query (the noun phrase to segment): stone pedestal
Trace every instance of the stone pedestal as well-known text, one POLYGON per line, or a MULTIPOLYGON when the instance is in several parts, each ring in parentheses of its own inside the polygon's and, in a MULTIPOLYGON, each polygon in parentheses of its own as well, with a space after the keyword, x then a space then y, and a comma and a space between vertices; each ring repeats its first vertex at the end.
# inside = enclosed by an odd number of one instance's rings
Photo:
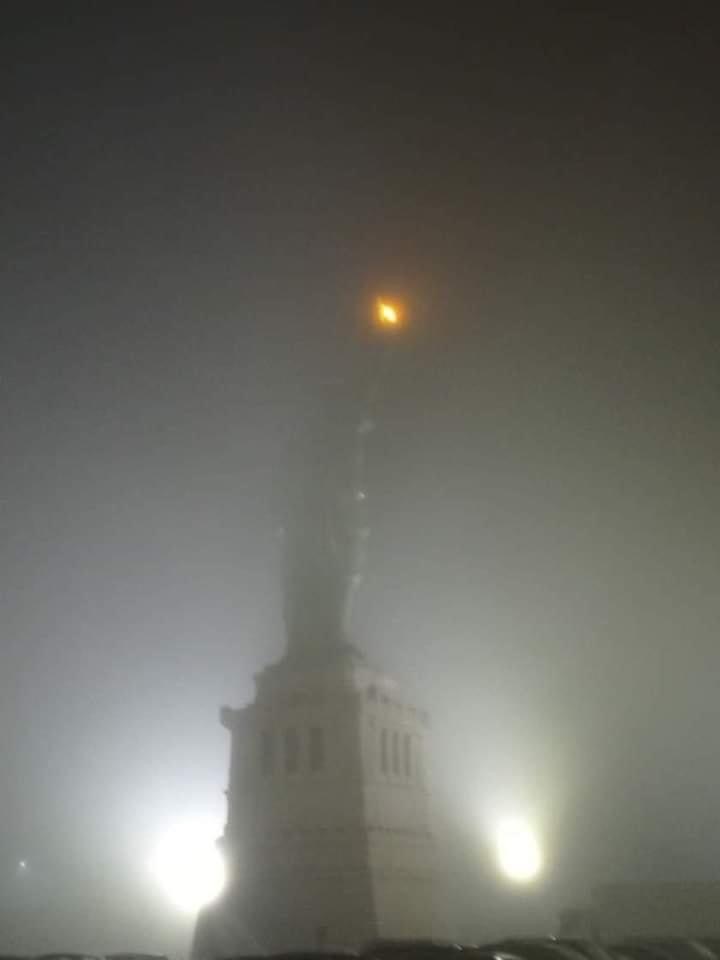
POLYGON ((433 848, 429 822, 428 796, 423 758, 428 730, 427 716, 402 696, 396 685, 347 644, 310 654, 287 656, 258 675, 255 702, 239 710, 222 709, 222 722, 231 731, 232 748, 225 847, 231 874, 231 895, 254 939, 266 950, 342 947, 354 948, 373 937, 423 937, 432 935, 433 898, 433 848))

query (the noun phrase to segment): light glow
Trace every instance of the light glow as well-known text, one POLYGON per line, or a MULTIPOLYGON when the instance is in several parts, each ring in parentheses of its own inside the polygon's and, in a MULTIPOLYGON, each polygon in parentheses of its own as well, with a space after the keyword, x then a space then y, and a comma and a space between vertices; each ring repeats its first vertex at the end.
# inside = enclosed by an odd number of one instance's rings
POLYGON ((397 325, 398 321, 398 317, 397 310, 392 305, 381 302, 379 306, 379 316, 382 323, 391 326, 397 325))
POLYGON ((497 858, 501 870, 510 879, 517 882, 528 882, 537 877, 542 867, 542 855, 538 839, 530 824, 522 818, 511 818, 501 821, 497 829, 496 840, 497 858))
POLYGON ((379 327, 387 329, 391 329, 400 327, 402 322, 402 312, 398 304, 379 298, 376 304, 376 322, 379 327))
POLYGON ((167 898, 175 907, 186 913, 194 913, 218 897, 224 887, 226 878, 225 864, 216 843, 216 830, 209 823, 188 820, 176 823, 167 829, 159 838, 149 862, 150 871, 167 898))

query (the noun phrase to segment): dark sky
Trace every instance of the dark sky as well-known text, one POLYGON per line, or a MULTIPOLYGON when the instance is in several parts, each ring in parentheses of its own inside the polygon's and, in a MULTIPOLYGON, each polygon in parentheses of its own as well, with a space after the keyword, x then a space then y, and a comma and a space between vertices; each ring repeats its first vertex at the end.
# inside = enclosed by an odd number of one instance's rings
POLYGON ((395 356, 373 460, 373 540, 358 616, 360 646, 409 681, 434 714, 438 808, 456 840, 458 876, 471 877, 464 921, 478 920, 479 892, 495 884, 485 833, 499 810, 531 811, 542 826, 549 871, 537 894, 550 909, 610 879, 700 879, 720 877, 718 498, 720 147, 716 84, 719 38, 708 5, 680 4, 672 17, 638 3, 266 3, 4 6, 1 79, 0 574, 2 621, 0 679, 0 896, 17 895, 16 861, 26 856, 58 900, 83 893, 105 864, 122 888, 136 887, 143 853, 168 817, 222 814, 228 745, 216 709, 251 697, 253 674, 283 649, 277 523, 321 383, 362 380, 368 346, 360 331, 375 292, 391 290, 407 301, 411 322, 395 356))

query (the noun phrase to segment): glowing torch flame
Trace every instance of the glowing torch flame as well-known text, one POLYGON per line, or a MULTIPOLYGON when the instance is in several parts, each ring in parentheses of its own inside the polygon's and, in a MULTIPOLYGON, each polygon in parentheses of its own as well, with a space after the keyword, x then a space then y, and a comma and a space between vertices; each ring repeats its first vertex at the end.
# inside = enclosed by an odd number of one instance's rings
POLYGON ((395 328, 401 325, 401 311, 397 306, 389 302, 381 299, 377 301, 376 316, 377 323, 380 327, 387 328, 395 328))

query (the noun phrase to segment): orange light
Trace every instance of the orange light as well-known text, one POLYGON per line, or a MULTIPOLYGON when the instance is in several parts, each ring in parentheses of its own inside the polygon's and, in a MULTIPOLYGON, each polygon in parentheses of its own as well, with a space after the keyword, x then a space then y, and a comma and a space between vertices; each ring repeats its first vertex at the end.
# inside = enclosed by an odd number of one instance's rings
POLYGON ((379 306, 379 316, 382 323, 389 325, 397 325, 398 321, 398 317, 397 310, 392 305, 381 302, 379 306))
POLYGON ((389 302, 379 299, 377 302, 376 313, 376 317, 378 325, 385 328, 396 328, 400 326, 401 322, 401 313, 399 307, 389 302))

